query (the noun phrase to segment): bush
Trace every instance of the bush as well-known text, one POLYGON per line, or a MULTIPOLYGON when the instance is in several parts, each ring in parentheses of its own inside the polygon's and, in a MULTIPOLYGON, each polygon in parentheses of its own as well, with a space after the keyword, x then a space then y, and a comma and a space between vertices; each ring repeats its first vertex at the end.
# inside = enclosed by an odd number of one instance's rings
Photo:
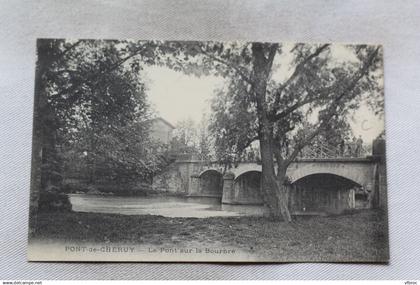
POLYGON ((42 212, 69 212, 72 210, 72 206, 67 195, 68 194, 58 193, 55 188, 50 190, 41 192, 40 195, 38 202, 38 210, 42 212))
POLYGON ((69 179, 64 181, 60 192, 69 194, 72 193, 82 193, 100 195, 132 196, 145 196, 152 191, 151 183, 145 182, 124 182, 118 183, 114 181, 99 181, 93 184, 89 184, 87 181, 74 179, 69 179))
POLYGON ((61 190, 58 192, 70 194, 71 193, 81 193, 81 192, 85 193, 89 191, 87 182, 85 180, 81 179, 65 179, 62 184, 61 190))
POLYGON ((106 194, 111 194, 118 196, 145 196, 149 193, 151 186, 148 184, 132 185, 134 184, 105 184, 101 185, 97 185, 96 187, 99 191, 100 192, 106 194))

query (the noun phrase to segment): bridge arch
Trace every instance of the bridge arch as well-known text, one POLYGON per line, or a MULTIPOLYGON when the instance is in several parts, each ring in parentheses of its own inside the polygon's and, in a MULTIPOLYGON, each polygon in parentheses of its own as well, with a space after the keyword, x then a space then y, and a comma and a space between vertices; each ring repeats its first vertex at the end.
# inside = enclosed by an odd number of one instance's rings
POLYGON ((235 168, 228 170, 234 174, 236 178, 240 176, 249 172, 255 171, 258 172, 262 172, 262 168, 261 164, 253 163, 244 163, 240 164, 235 168))
POLYGON ((289 195, 289 205, 293 213, 316 213, 320 212, 329 213, 339 213, 347 209, 352 209, 356 208, 355 194, 357 189, 361 189, 362 185, 355 181, 337 174, 325 173, 312 173, 295 180, 292 184, 292 189, 289 195))
POLYGON ((287 174, 291 181, 293 183, 304 177, 311 175, 323 174, 327 174, 334 175, 345 178, 354 182, 362 186, 367 186, 368 184, 372 184, 373 178, 372 180, 374 168, 372 164, 364 163, 351 163, 351 168, 347 163, 325 162, 321 163, 317 162, 301 162, 290 165, 287 170, 287 174))
POLYGON ((257 170, 249 170, 244 172, 243 172, 236 176, 233 182, 233 190, 234 196, 232 200, 236 203, 241 204, 263 204, 261 189, 262 189, 261 185, 261 171, 257 170))
POLYGON ((355 181, 351 178, 345 176, 330 172, 318 172, 314 171, 313 173, 309 173, 303 176, 298 178, 291 181, 292 184, 298 184, 305 180, 315 177, 322 177, 320 176, 327 177, 335 177, 337 180, 337 182, 346 183, 355 187, 362 187, 363 185, 359 182, 355 181))
MULTIPOLYGON (((303 177, 314 174, 325 173, 344 177, 357 183, 363 186, 367 186, 373 182, 374 168, 374 164, 370 161, 361 159, 357 160, 330 160, 327 159, 323 160, 306 160, 294 162, 288 167, 286 175, 290 178, 291 182, 295 182, 303 177)), ((253 163, 248 163, 244 162, 237 167, 229 170, 237 177, 241 176, 241 175, 250 171, 262 171, 262 167, 261 164, 253 163)))
POLYGON ((201 170, 201 172, 199 172, 198 176, 201 177, 204 175, 206 175, 206 173, 211 172, 216 172, 220 174, 221 175, 223 175, 222 171, 220 169, 216 168, 209 168, 201 170))
POLYGON ((199 174, 199 178, 200 184, 199 186, 200 194, 204 196, 221 197, 222 197, 223 191, 223 176, 221 172, 215 169, 208 169, 203 171, 199 174))

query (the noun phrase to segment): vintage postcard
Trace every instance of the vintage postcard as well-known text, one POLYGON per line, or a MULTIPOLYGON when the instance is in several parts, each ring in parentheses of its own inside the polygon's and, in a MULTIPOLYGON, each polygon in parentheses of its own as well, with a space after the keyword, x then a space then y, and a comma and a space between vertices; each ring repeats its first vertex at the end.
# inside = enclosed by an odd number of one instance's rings
POLYGON ((29 226, 28 259, 32 261, 245 262, 385 262, 389 261, 384 115, 383 46, 362 44, 235 42, 39 39, 37 45, 31 195, 29 226))

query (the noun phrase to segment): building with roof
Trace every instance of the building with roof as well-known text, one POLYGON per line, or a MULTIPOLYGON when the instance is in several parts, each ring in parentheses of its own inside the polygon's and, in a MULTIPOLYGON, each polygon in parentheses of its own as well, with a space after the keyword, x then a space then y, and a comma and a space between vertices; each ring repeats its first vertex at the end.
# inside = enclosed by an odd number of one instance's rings
POLYGON ((161 143, 168 144, 170 143, 173 137, 173 131, 175 128, 173 125, 161 117, 158 117, 151 120, 151 129, 150 127, 151 132, 150 133, 152 138, 161 142, 161 143))

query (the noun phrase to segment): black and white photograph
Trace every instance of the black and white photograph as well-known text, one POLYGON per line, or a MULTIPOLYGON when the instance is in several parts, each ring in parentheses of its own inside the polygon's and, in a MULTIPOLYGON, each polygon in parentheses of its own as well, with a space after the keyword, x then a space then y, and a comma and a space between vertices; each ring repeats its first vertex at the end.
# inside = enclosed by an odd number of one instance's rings
POLYGON ((384 100, 383 47, 379 44, 347 43, 295 43, 287 42, 122 40, 41 38, 36 41, 37 58, 35 76, 28 256, 29 261, 232 262, 362 262, 385 263, 389 262, 386 155, 386 142, 384 100))

